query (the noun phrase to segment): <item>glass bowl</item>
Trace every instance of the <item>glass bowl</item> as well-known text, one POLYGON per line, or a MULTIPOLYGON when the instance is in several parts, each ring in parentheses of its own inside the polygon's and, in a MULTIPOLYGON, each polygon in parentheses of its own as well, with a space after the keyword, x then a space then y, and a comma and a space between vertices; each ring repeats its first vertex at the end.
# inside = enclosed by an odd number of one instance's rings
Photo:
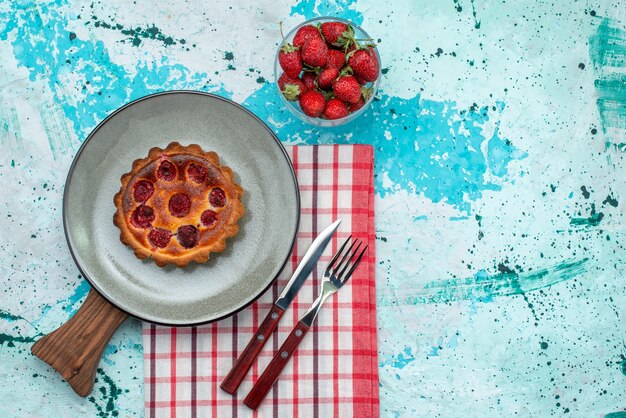
POLYGON ((285 106, 297 117, 305 122, 315 126, 324 127, 331 127, 343 125, 359 117, 371 104, 377 92, 382 73, 382 67, 379 53, 377 48, 373 48, 379 64, 378 78, 373 82, 369 82, 364 86, 372 89, 370 96, 363 107, 343 118, 330 120, 321 118, 313 118, 303 113, 297 101, 288 101, 283 95, 278 86, 278 80, 283 71, 279 63, 278 56, 281 49, 286 43, 292 43, 294 37, 296 33, 302 26, 309 25, 317 26, 319 24, 330 21, 336 21, 351 25, 353 27, 356 39, 365 39, 370 37, 363 29, 348 20, 327 16, 325 17, 319 17, 307 20, 292 29, 285 37, 278 47, 275 58, 274 81, 277 90, 285 106))

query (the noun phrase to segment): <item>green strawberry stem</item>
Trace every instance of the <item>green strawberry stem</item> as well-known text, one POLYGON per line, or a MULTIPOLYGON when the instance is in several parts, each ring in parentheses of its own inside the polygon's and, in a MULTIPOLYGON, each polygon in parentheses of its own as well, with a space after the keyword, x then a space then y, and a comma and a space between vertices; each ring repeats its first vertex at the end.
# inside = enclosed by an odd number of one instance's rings
POLYGON ((280 34, 282 39, 284 40, 284 37, 282 29, 282 21, 280 21, 279 24, 279 28, 280 34))
MULTIPOLYGON (((369 43, 361 44, 357 44, 358 46, 357 50, 358 49, 367 49, 371 47, 374 48, 378 45, 377 44, 372 42, 367 42, 369 43)), ((364 40, 360 40, 363 41, 367 41, 365 38, 364 40)))
POLYGON ((352 44, 358 45, 355 36, 354 30, 352 26, 348 24, 348 30, 344 31, 338 38, 334 45, 340 47, 344 47, 344 54, 349 49, 352 44))
MULTIPOLYGON (((374 47, 377 45, 373 44, 366 44, 362 46, 361 46, 356 49, 353 50, 346 54, 346 60, 350 60, 349 59, 356 51, 361 50, 365 50, 369 52, 369 46, 374 47)), ((371 53, 370 54, 371 56, 371 53)))
POLYGON ((312 72, 316 74, 317 75, 319 75, 323 69, 322 67, 313 67, 306 64, 304 64, 303 67, 303 71, 308 72, 312 72))
POLYGON ((361 93, 363 98, 365 102, 367 102, 372 93, 373 89, 373 87, 369 87, 362 86, 361 89, 361 93))
POLYGON ((350 75, 354 74, 354 73, 353 69, 349 66, 345 66, 340 72, 340 77, 348 75, 350 75))
POLYGON ((319 91, 324 97, 326 101, 328 101, 333 98, 334 98, 334 92, 332 91, 319 90, 319 91))
POLYGON ((285 53, 290 53, 299 50, 300 48, 289 43, 286 44, 286 45, 281 48, 281 51, 285 53))
POLYGON ((285 98, 290 101, 293 101, 298 100, 297 99, 300 94, 300 90, 298 86, 293 84, 286 84, 284 90, 281 91, 285 98))

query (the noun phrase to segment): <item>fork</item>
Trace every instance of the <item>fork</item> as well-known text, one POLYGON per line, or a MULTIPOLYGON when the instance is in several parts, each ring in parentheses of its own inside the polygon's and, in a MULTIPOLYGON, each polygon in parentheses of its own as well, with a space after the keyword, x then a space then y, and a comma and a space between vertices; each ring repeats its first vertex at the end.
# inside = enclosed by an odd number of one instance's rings
POLYGON ((320 294, 303 316, 284 342, 267 367, 244 400, 244 404, 252 409, 257 409, 275 382, 293 354, 311 327, 322 305, 327 298, 337 292, 349 280, 367 249, 367 245, 359 252, 363 242, 354 239, 344 254, 344 249, 353 236, 350 236, 332 258, 324 273, 323 279, 320 285, 320 294), (337 262, 340 256, 341 260, 337 262))

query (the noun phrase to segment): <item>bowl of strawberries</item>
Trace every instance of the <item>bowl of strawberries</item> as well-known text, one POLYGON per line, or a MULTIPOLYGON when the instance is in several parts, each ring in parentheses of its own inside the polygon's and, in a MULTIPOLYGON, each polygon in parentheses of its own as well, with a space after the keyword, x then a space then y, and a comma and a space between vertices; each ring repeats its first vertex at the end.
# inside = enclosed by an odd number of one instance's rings
POLYGON ((319 17, 306 21, 292 29, 283 39, 278 49, 275 60, 275 82, 287 108, 300 119, 315 126, 328 127, 343 125, 353 120, 362 114, 371 103, 377 91, 381 76, 380 56, 373 41, 366 32, 349 21, 333 17, 319 17))

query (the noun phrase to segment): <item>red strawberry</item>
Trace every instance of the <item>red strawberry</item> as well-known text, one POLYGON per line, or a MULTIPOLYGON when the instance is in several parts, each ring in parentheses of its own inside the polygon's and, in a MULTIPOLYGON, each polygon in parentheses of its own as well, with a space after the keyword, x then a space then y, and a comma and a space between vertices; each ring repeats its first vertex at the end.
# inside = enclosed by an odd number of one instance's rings
POLYGON ((370 48, 357 50, 353 53, 349 54, 348 59, 348 64, 352 69, 357 77, 365 81, 370 82, 375 81, 378 76, 379 67, 377 59, 372 47, 368 47, 370 48))
POLYGON ((319 30, 315 27, 311 25, 307 25, 300 28, 296 33, 293 39, 293 44, 294 46, 302 48, 307 40, 311 38, 321 38, 319 30))
POLYGON ((361 95, 361 87, 357 81, 353 76, 342 76, 335 81, 333 85, 333 90, 336 97, 337 98, 345 102, 354 104, 358 102, 361 95))
POLYGON ((308 90, 315 89, 316 87, 315 82, 316 78, 316 74, 312 72, 305 72, 302 77, 302 80, 308 90))
POLYGON ((350 105, 349 108, 349 112, 352 113, 362 108, 369 99, 372 93, 373 88, 372 87, 368 88, 364 87, 361 87, 361 96, 358 102, 350 105))
POLYGON ((279 78, 277 82, 280 91, 284 90, 286 84, 293 82, 293 79, 286 74, 284 72, 279 78))
POLYGON ((290 44, 286 44, 280 51, 278 57, 280 66, 289 77, 294 78, 298 77, 302 69, 302 62, 301 57, 300 48, 294 46, 290 44))
POLYGON ((326 42, 335 46, 345 47, 355 42, 354 31, 351 26, 341 22, 325 22, 320 25, 321 32, 326 42))
POLYGON ((357 76, 355 76, 355 78, 360 85, 364 85, 367 84, 367 81, 366 81, 361 78, 357 76))
POLYGON ((325 42, 320 38, 316 38, 312 37, 305 42, 302 48, 301 53, 302 61, 306 64, 313 67, 325 67, 328 60, 328 48, 325 42))
POLYGON ((278 85, 281 92, 287 100, 294 101, 300 97, 302 93, 306 92, 308 89, 301 79, 297 78, 291 78, 286 74, 282 74, 278 81, 278 85))
POLYGON ((328 54, 328 60, 327 67, 332 67, 340 69, 345 65, 346 60, 346 56, 342 51, 334 49, 329 49, 328 54))
POLYGON ((339 70, 336 68, 330 67, 325 68, 318 76, 317 79, 317 84, 319 88, 324 89, 330 89, 333 83, 339 76, 339 70))
POLYGON ((331 21, 329 22, 325 22, 320 25, 320 30, 325 40, 330 44, 334 44, 343 33, 344 32, 348 31, 348 27, 345 23, 339 22, 335 22, 331 21))
POLYGON ((299 103, 302 110, 305 114, 311 117, 319 117, 323 113, 326 106, 326 100, 322 94, 314 90, 310 90, 301 95, 299 103))
POLYGON ((352 113, 360 109, 365 105, 365 101, 363 97, 361 97, 357 103, 351 104, 349 108, 349 112, 352 113))
POLYGON ((325 109, 323 115, 326 119, 339 119, 348 116, 348 106, 342 101, 336 98, 333 98, 328 101, 325 109))

